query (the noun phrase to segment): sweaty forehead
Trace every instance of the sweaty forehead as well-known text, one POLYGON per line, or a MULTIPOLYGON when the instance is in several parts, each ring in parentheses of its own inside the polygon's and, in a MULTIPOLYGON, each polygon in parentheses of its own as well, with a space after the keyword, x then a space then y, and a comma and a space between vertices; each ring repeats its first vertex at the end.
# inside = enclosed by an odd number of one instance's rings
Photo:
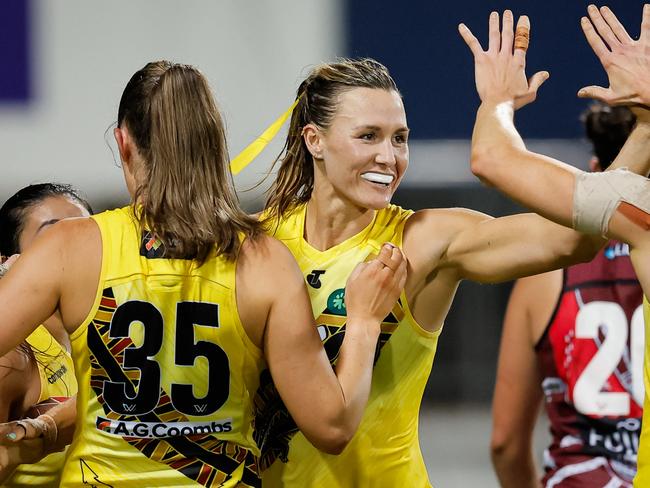
POLYGON ((389 124, 393 126, 406 126, 406 116, 403 104, 400 96, 397 92, 390 90, 367 88, 355 88, 342 93, 339 97, 337 110, 333 122, 338 121, 356 126, 363 125, 383 126, 389 124))

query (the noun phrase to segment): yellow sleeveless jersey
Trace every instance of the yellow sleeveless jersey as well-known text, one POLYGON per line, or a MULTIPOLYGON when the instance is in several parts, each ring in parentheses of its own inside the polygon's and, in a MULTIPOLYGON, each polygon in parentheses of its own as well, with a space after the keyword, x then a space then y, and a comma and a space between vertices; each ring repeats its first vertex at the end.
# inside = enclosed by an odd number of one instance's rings
POLYGON ((645 335, 644 348, 645 354, 643 366, 643 378, 645 389, 644 405, 641 432, 641 437, 639 443, 637 462, 637 472, 633 483, 635 488, 643 488, 650 487, 650 400, 649 396, 650 390, 650 304, 644 295, 643 306, 645 329, 645 335))
POLYGON ((79 386, 76 431, 63 472, 62 487, 181 487, 188 486, 251 487, 260 485, 257 465, 258 447, 253 440, 252 397, 258 387, 260 372, 266 367, 260 350, 250 340, 239 320, 235 291, 235 263, 212 253, 201 267, 194 260, 164 259, 162 243, 147 232, 139 232, 131 206, 93 216, 101 232, 103 255, 100 283, 93 308, 87 319, 71 337, 75 369, 79 386))
MULTIPOLYGON (((257 405, 256 434, 263 451, 261 463, 264 487, 319 487, 336 488, 391 487, 431 487, 418 442, 418 419, 421 400, 435 354, 439 332, 433 333, 424 330, 415 322, 403 293, 399 302, 382 324, 368 405, 358 431, 341 455, 336 456, 323 453, 311 445, 302 434, 296 432, 296 427, 273 390, 268 374, 262 377, 257 405)), ((331 362, 335 364, 344 335, 346 318, 344 295, 346 280, 356 265, 376 255, 384 242, 389 241, 401 248, 404 223, 413 212, 394 206, 378 211, 372 223, 359 234, 325 251, 317 251, 304 240, 305 206, 300 206, 289 217, 268 229, 289 247, 301 268, 307 282, 317 328, 331 362)))
MULTIPOLYGON (((51 407, 68 399, 77 393, 77 384, 74 374, 72 359, 69 354, 54 338, 42 324, 26 340, 33 351, 40 379, 41 388, 38 403, 33 409, 35 415, 46 412, 51 407)), ((26 465, 19 465, 10 478, 3 486, 14 488, 32 486, 52 488, 59 486, 61 473, 64 464, 65 452, 49 454, 38 463, 26 465)))

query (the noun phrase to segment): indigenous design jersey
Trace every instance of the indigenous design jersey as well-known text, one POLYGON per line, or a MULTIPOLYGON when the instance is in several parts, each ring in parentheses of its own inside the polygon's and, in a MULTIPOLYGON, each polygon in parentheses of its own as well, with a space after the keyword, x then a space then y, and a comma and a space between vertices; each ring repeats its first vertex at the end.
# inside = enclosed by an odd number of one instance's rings
POLYGON ((632 266, 627 245, 612 241, 591 262, 570 267, 564 271, 563 290, 550 324, 536 347, 543 377, 542 385, 545 397, 545 406, 551 425, 552 443, 546 453, 544 482, 546 487, 595 486, 630 486, 636 470, 644 391, 642 376, 644 329, 641 303, 643 295, 632 266))
POLYGON ((133 487, 175 486, 244 487, 260 485, 257 467, 258 448, 253 440, 252 396, 258 387, 260 371, 265 367, 261 352, 249 339, 240 322, 236 306, 235 283, 235 264, 212 252, 200 268, 193 260, 162 259, 163 244, 147 233, 140 235, 131 207, 94 215, 101 232, 103 255, 100 283, 94 307, 89 317, 72 336, 73 353, 79 386, 76 434, 65 465, 62 486, 133 487))
MULTIPOLYGON (((256 400, 256 438, 263 447, 262 465, 263 479, 264 487, 394 487, 399 486, 430 487, 418 440, 418 417, 422 395, 432 365, 439 333, 426 332, 414 321, 403 294, 399 302, 382 324, 368 405, 358 431, 341 455, 335 456, 318 451, 299 433, 274 389, 267 371, 262 376, 259 394, 256 400)), ((345 332, 346 314, 344 297, 346 280, 356 265, 376 255, 384 242, 389 241, 401 247, 404 224, 412 212, 394 206, 378 211, 372 223, 359 234, 325 251, 317 251, 304 240, 305 206, 301 206, 276 227, 271 227, 275 236, 288 246, 301 268, 307 282, 317 327, 330 361, 335 365, 345 332)))
MULTIPOLYGON (((40 378, 41 390, 38 402, 30 411, 29 415, 34 417, 46 412, 51 407, 66 400, 77 393, 77 386, 71 355, 54 338, 42 324, 26 339, 33 352, 40 378)), ((47 456, 38 463, 19 465, 9 479, 2 485, 13 488, 38 486, 50 488, 59 487, 61 472, 64 462, 65 452, 57 452, 47 456)))

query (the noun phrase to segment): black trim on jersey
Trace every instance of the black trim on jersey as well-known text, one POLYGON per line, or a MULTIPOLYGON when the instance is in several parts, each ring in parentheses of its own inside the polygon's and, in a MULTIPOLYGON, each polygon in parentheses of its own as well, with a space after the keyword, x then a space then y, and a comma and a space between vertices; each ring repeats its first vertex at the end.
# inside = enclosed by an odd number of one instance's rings
POLYGON ((600 280, 588 281, 574 285, 570 286, 563 286, 563 292, 570 291, 580 288, 599 287, 606 286, 614 284, 633 285, 639 285, 639 281, 636 279, 613 279, 609 280, 600 280))
POLYGON ((543 342, 547 337, 551 326, 555 320, 559 311, 561 302, 565 291, 567 290, 566 284, 567 280, 567 275, 568 273, 567 268, 562 268, 562 284, 556 302, 555 306, 542 334, 535 344, 533 348, 535 352, 539 352, 543 342))

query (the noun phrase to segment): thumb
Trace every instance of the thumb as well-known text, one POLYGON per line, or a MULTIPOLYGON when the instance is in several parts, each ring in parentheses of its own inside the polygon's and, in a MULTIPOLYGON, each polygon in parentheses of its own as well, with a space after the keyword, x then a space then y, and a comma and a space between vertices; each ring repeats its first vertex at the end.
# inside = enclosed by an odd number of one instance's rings
POLYGON ((583 87, 578 91, 577 96, 581 98, 589 98, 601 101, 607 103, 610 98, 610 90, 599 86, 592 85, 592 86, 583 87))
POLYGON ((549 79, 550 75, 548 71, 541 71, 534 74, 529 80, 529 91, 536 92, 541 86, 545 82, 549 79))

